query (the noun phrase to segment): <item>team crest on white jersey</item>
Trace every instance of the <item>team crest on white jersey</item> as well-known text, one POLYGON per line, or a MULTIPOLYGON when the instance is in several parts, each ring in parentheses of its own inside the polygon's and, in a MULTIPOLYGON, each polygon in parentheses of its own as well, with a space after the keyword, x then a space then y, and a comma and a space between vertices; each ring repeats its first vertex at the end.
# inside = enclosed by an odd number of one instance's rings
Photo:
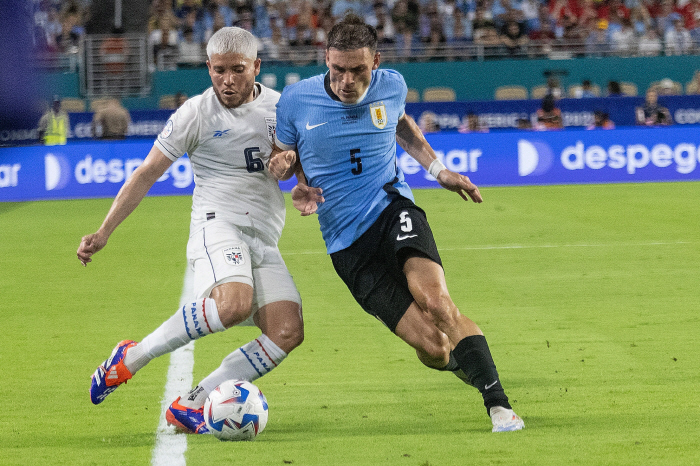
POLYGON ((173 120, 169 119, 159 136, 163 139, 169 138, 168 137, 172 134, 173 128, 173 120))
POLYGON ((228 264, 236 266, 245 264, 244 256, 241 247, 230 247, 223 249, 223 252, 225 259, 228 264))
POLYGON ((374 104, 370 104, 370 112, 372 120, 374 126, 380 129, 384 129, 388 121, 387 114, 385 106, 382 101, 374 104))
POLYGON ((276 128, 276 118, 274 117, 265 117, 265 120, 267 128, 267 134, 269 139, 271 143, 274 143, 275 132, 276 128))

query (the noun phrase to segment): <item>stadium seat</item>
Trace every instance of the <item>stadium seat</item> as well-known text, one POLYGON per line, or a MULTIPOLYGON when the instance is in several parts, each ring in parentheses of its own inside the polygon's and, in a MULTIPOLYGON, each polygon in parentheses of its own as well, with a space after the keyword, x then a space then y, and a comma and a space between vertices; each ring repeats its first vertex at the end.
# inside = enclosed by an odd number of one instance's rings
POLYGON ((90 111, 94 112, 98 110, 104 106, 110 99, 108 98, 98 98, 100 99, 95 99, 91 100, 89 108, 90 108, 90 111))
POLYGON ((620 87, 623 94, 627 96, 638 96, 638 88, 636 84, 629 82, 620 82, 620 87))
POLYGON ((65 98, 61 100, 61 108, 67 112, 85 112, 86 105, 84 100, 79 98, 65 98))
POLYGON ((416 89, 410 88, 409 87, 406 98, 406 102, 420 102, 420 97, 419 93, 416 89))
POLYGON ((163 95, 159 98, 159 102, 158 105, 159 109, 175 109, 177 108, 176 99, 175 95, 163 95))
POLYGON ((548 89, 548 85, 539 85, 534 87, 533 87, 530 92, 530 98, 533 99, 539 99, 537 100, 544 98, 547 93, 548 89))
POLYGON ((685 91, 686 95, 700 95, 700 70, 696 70, 694 74, 693 79, 686 83, 685 87, 685 91))
MULTIPOLYGON (((581 85, 572 85, 568 87, 567 96, 573 98, 577 98, 582 87, 581 85)), ((598 98, 601 94, 601 90, 600 86, 596 84, 591 84, 591 92, 598 98)))
POLYGON ((423 102, 441 102, 456 101, 456 93, 453 88, 445 87, 435 87, 431 88, 426 88, 423 92, 423 102))
POLYGON ((681 83, 666 78, 662 80, 653 82, 650 85, 648 89, 656 89, 659 95, 683 95, 683 87, 681 83))
POLYGON ((526 87, 518 85, 507 85, 496 88, 494 96, 495 100, 524 100, 528 98, 528 92, 526 87))

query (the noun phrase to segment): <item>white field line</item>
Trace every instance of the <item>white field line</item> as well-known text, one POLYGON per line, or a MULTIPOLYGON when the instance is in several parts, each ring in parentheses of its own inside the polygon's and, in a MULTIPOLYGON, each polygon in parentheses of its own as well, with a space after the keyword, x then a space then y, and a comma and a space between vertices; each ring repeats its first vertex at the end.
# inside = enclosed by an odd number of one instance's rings
MULTIPOLYGON (((566 248, 598 248, 621 247, 644 247, 694 244, 691 242, 678 241, 676 242, 650 242, 628 243, 602 243, 580 244, 568 244, 528 245, 515 245, 493 246, 476 246, 454 247, 438 247, 438 251, 458 251, 481 250, 499 250, 522 249, 566 248)), ((323 249, 313 251, 283 252, 283 256, 327 254, 323 249)))
MULTIPOLYGON (((170 361, 164 393, 161 403, 161 413, 159 425, 157 429, 155 446, 153 450, 151 464, 155 466, 186 466, 185 454, 187 447, 187 436, 183 434, 177 434, 172 426, 168 426, 165 418, 165 414, 170 404, 179 396, 192 388, 194 359, 194 340, 188 344, 172 352, 170 356, 170 361)), ((190 297, 192 288, 192 273, 188 266, 184 278, 183 289, 180 300, 181 308, 190 297)))

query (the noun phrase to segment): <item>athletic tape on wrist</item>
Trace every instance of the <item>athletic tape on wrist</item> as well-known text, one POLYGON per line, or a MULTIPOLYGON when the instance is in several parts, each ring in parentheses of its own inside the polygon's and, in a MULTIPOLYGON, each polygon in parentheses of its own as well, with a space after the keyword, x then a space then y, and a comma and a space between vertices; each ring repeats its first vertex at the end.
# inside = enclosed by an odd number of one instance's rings
POLYGON ((428 171, 430 175, 437 179, 439 174, 442 170, 446 169, 445 165, 438 159, 435 159, 430 165, 428 171))

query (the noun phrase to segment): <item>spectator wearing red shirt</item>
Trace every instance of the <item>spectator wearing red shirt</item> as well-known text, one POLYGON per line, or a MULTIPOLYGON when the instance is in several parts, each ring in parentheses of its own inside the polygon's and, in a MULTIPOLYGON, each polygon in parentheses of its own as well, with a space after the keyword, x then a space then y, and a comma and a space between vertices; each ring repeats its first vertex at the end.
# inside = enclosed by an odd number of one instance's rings
POLYGON ((532 31, 529 35, 530 40, 539 44, 545 45, 546 44, 552 44, 555 39, 555 35, 553 27, 550 21, 542 21, 540 24, 540 29, 532 31))
POLYGON ((577 22, 581 11, 577 0, 549 0, 549 9, 551 17, 560 25, 566 22, 577 22))
POLYGON ((590 24, 598 19, 598 11, 595 5, 594 0, 581 0, 580 4, 579 23, 582 27, 588 28, 590 24))
POLYGON ((613 15, 613 12, 616 13, 619 18, 629 19, 630 15, 630 11, 624 4, 621 0, 608 0, 610 1, 606 4, 601 5, 598 9, 598 18, 603 19, 610 20, 613 15))
POLYGON ((681 8, 679 12, 680 12, 683 18, 685 28, 690 31, 691 35, 695 41, 700 41, 700 0, 691 0, 681 8))
POLYGON ((651 18, 655 19, 661 12, 661 0, 645 0, 639 5, 646 8, 651 18))

